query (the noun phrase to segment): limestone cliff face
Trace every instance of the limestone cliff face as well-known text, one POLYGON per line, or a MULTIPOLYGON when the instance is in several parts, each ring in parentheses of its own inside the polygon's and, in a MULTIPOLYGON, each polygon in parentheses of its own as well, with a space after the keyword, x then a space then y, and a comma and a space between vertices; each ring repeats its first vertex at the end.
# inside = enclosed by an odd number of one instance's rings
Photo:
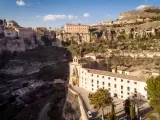
POLYGON ((0 53, 4 50, 10 51, 12 52, 16 51, 19 52, 23 52, 30 49, 33 49, 39 46, 39 45, 43 45, 45 44, 41 41, 37 41, 39 40, 35 41, 34 39, 25 39, 27 40, 21 39, 15 39, 4 38, 0 39, 0 53))
POLYGON ((80 112, 78 101, 78 97, 70 92, 69 90, 68 92, 65 104, 63 111, 63 116, 65 119, 66 120, 79 120, 81 115, 80 112))

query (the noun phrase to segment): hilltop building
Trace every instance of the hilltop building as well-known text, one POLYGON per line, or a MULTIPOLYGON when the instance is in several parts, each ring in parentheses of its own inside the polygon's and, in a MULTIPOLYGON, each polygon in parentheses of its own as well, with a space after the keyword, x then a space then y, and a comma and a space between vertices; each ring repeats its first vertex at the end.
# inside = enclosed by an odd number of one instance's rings
POLYGON ((34 36, 34 32, 32 28, 15 28, 15 32, 16 30, 18 34, 18 37, 23 38, 33 38, 34 36))
POLYGON ((124 67, 118 67, 117 72, 115 72, 112 68, 112 72, 105 71, 103 70, 99 70, 95 69, 85 68, 83 63, 80 63, 80 58, 78 57, 74 57, 72 62, 68 65, 70 65, 70 75, 69 84, 73 86, 75 86, 75 85, 85 89, 91 92, 93 92, 97 91, 97 89, 101 88, 108 89, 110 92, 112 97, 116 97, 122 99, 126 99, 129 97, 133 97, 136 99, 147 101, 147 92, 145 91, 146 83, 148 76, 138 75, 140 76, 133 75, 131 74, 132 70, 124 67))
POLYGON ((4 31, 4 33, 5 37, 14 38, 18 37, 18 33, 16 32, 14 28, 10 27, 6 27, 4 31))
POLYGON ((89 33, 89 26, 88 25, 76 24, 66 24, 64 30, 65 28, 65 32, 68 33, 89 33))
POLYGON ((66 24, 64 28, 64 32, 63 30, 60 34, 58 31, 57 35, 57 39, 67 41, 67 40, 71 40, 76 42, 80 44, 86 42, 90 42, 91 38, 90 32, 89 31, 89 27, 88 25, 76 24, 66 24))
POLYGON ((41 40, 41 37, 44 36, 47 31, 47 28, 45 27, 38 27, 35 29, 35 33, 38 40, 41 40))

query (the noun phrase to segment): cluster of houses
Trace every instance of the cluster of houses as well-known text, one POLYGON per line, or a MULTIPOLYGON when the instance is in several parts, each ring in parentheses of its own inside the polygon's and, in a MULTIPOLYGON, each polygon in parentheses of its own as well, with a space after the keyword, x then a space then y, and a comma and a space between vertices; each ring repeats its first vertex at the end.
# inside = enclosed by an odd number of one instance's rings
POLYGON ((90 26, 95 27, 110 26, 120 26, 125 25, 136 24, 150 22, 153 20, 149 18, 136 18, 138 19, 124 20, 119 20, 119 19, 114 21, 110 20, 105 21, 95 24, 94 24, 90 26))
POLYGON ((34 29, 30 27, 23 27, 19 26, 17 22, 13 21, 13 20, 5 22, 7 21, 3 20, 0 20, 0 36, 2 37, 15 38, 35 38, 35 37, 39 40, 44 36, 49 37, 47 38, 52 39, 56 38, 56 35, 54 31, 50 31, 46 29, 48 28, 42 27, 38 27, 35 29, 34 29))

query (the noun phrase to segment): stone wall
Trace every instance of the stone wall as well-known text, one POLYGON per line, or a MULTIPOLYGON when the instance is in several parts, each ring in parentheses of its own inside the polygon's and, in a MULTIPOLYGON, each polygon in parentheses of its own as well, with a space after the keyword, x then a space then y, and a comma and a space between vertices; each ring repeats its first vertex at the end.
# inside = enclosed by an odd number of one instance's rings
POLYGON ((114 54, 114 55, 119 56, 124 56, 129 57, 127 56, 134 58, 149 58, 160 57, 160 52, 156 52, 146 51, 119 51, 119 52, 114 54))
POLYGON ((78 94, 70 88, 68 88, 72 93, 78 96, 78 100, 81 113, 81 119, 84 120, 88 120, 87 114, 86 114, 83 104, 81 97, 78 95, 80 94, 78 94))

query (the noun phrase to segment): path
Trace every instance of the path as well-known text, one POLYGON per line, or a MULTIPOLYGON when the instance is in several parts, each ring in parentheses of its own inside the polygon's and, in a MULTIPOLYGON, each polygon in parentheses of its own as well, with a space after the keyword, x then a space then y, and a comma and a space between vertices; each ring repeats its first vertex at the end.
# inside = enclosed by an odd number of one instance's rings
POLYGON ((40 114, 39 120, 48 120, 48 114, 49 106, 50 104, 48 102, 42 110, 40 114))

